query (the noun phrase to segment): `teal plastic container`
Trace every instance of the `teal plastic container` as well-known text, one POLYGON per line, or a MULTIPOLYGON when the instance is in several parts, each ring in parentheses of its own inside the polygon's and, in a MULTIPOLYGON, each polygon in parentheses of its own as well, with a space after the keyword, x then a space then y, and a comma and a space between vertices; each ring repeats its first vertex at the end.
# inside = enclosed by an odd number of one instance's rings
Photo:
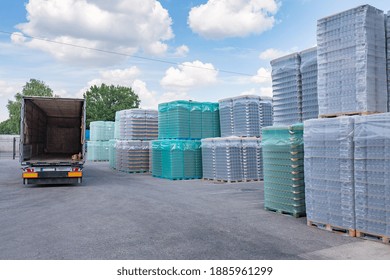
POLYGON ((158 140, 152 141, 152 176, 175 180, 198 179, 202 178, 202 174, 201 143, 199 140, 186 140, 167 139, 163 140, 158 140))

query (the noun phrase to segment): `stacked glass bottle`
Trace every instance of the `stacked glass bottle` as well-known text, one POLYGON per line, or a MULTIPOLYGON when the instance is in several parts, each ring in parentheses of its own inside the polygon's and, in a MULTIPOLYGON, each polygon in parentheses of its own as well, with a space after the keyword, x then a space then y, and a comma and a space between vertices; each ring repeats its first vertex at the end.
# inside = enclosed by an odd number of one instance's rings
POLYGON ((267 127, 263 129, 263 137, 262 142, 264 170, 264 197, 265 209, 267 210, 290 214, 296 217, 305 216, 305 195, 304 172, 303 157, 304 159, 303 136, 303 124, 297 124, 290 126, 267 127))

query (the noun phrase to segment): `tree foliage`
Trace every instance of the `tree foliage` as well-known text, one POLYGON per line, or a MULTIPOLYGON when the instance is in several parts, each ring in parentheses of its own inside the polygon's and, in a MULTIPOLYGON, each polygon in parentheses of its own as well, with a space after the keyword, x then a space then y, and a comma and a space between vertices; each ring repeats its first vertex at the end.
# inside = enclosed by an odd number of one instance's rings
POLYGON ((16 93, 14 101, 8 100, 7 108, 9 112, 9 119, 1 123, 0 124, 0 133, 7 134, 19 134, 20 128, 21 101, 23 96, 46 96, 51 97, 53 96, 53 92, 51 88, 47 86, 44 82, 34 79, 30 79, 30 81, 25 84, 23 88, 21 93, 16 93))
POLYGON ((110 86, 103 83, 99 86, 91 86, 89 90, 84 93, 84 97, 86 101, 86 106, 87 110, 86 115, 87 128, 89 128, 90 122, 95 121, 115 121, 115 112, 121 110, 135 108, 139 108, 140 100, 137 94, 131 88, 127 87, 110 85, 110 86))

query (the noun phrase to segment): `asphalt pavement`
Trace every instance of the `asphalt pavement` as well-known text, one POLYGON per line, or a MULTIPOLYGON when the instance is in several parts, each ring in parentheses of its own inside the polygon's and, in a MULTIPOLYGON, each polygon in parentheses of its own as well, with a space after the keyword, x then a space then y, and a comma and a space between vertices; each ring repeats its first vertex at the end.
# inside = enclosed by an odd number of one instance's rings
POLYGON ((209 259, 217 260, 234 259, 284 260, 294 259, 390 259, 390 246, 377 242, 348 237, 306 226, 306 218, 296 218, 271 212, 264 210, 263 182, 237 183, 217 183, 199 180, 175 181, 154 178, 148 174, 130 174, 117 172, 109 169, 107 162, 87 162, 84 171, 84 181, 81 185, 25 186, 22 183, 20 166, 17 160, 5 159, 0 161, 0 259, 20 259, 77 260, 81 259, 104 260, 111 259, 168 260, 209 259))

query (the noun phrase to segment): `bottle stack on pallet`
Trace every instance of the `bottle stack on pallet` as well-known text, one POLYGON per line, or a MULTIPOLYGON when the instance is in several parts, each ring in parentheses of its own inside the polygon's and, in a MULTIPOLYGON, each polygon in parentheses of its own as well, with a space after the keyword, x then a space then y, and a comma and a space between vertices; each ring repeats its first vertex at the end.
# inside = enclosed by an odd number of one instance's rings
POLYGON ((303 127, 299 124, 306 120, 318 117, 317 70, 317 48, 312 48, 296 53, 289 54, 271 61, 274 114, 274 126, 265 130, 266 138, 263 137, 264 180, 265 210, 288 214, 295 217, 305 216, 305 194, 303 156, 303 144, 302 137, 303 127), (291 139, 287 137, 289 131, 291 135, 291 139), (293 150, 297 148, 300 152, 293 150))
POLYGON ((109 140, 114 139, 114 122, 106 121, 95 121, 90 123, 90 141, 87 142, 87 159, 90 161, 109 161, 109 140))
POLYGON ((263 127, 272 126, 272 102, 262 99, 258 96, 240 96, 238 97, 224 99, 219 101, 222 138, 211 138, 202 140, 203 176, 204 180, 209 180, 225 182, 238 182, 257 181, 263 179, 262 164, 261 142, 260 139, 263 127))
POLYGON ((216 137, 220 136, 219 115, 219 108, 218 103, 186 101, 174 101, 171 102, 159 104, 158 119, 159 117, 159 140, 152 141, 152 174, 156 177, 174 180, 181 180, 198 179, 202 178, 202 165, 201 142, 201 138, 216 137))
POLYGON ((308 225, 336 232, 341 232, 351 236, 372 237, 388 243, 390 236, 389 201, 389 173, 386 167, 390 161, 390 131, 389 126, 390 114, 386 113, 388 101, 386 69, 386 54, 384 12, 368 5, 364 5, 335 15, 320 19, 317 26, 318 78, 319 112, 321 118, 305 121, 304 143, 305 147, 305 178, 308 225))
POLYGON ((317 50, 316 47, 304 50, 298 53, 294 53, 275 59, 271 61, 272 71, 273 104, 274 108, 274 126, 283 126, 295 124, 309 119, 318 117, 318 105, 317 82, 318 69, 317 68, 317 50))
POLYGON ((158 133, 158 112, 155 110, 131 109, 116 112, 115 131, 115 141, 110 143, 110 167, 119 171, 131 173, 139 173, 150 172, 149 152, 150 150, 150 140, 157 139, 158 133))
POLYGON ((388 110, 390 113, 390 12, 389 10, 386 16, 385 14, 386 24, 386 37, 387 47, 386 45, 387 51, 387 76, 388 94, 388 110))
POLYGON ((264 206, 266 210, 293 216, 297 218, 305 215, 305 195, 303 157, 304 157, 303 142, 303 124, 296 124, 289 126, 276 126, 268 127, 263 130, 262 147, 263 151, 264 171, 264 206))

